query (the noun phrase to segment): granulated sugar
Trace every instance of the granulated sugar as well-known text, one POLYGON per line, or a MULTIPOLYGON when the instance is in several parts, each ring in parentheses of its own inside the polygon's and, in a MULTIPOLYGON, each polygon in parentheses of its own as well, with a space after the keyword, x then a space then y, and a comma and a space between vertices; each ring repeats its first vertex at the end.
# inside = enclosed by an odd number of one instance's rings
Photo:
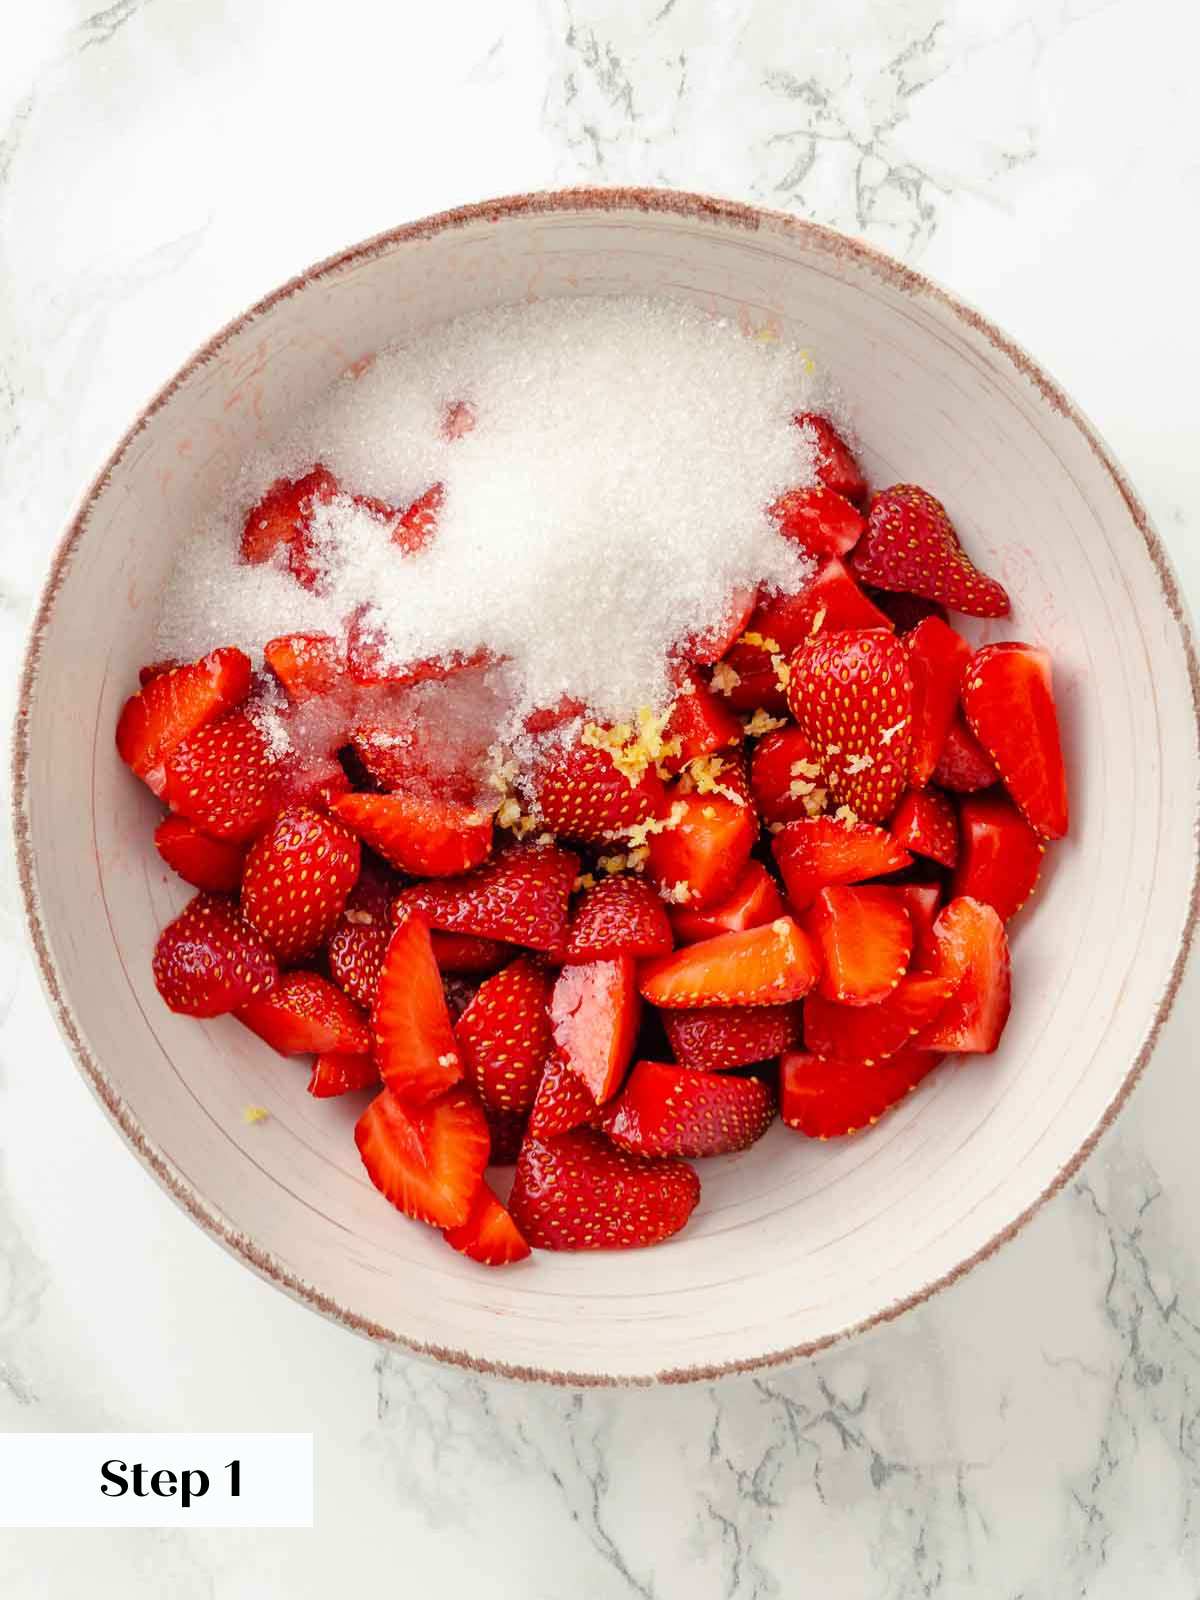
POLYGON ((724 621, 733 594, 761 583, 794 593, 811 574, 811 563, 776 531, 765 509, 785 489, 815 482, 812 442, 790 419, 825 400, 803 351, 672 301, 576 298, 512 307, 459 319, 382 353, 363 375, 338 382, 281 440, 246 465, 234 502, 185 544, 164 600, 158 646, 163 655, 189 658, 224 642, 257 651, 271 637, 296 630, 344 634, 348 618, 365 603, 384 634, 386 656, 394 665, 481 648, 509 662, 517 714, 572 698, 600 719, 625 719, 639 707, 667 704, 671 647, 724 621), (248 567, 237 560, 245 514, 275 478, 299 476, 320 461, 348 492, 315 511, 314 532, 324 579, 319 595, 299 586, 282 563, 248 567), (420 552, 405 555, 391 542, 385 523, 348 497, 366 494, 402 508, 438 482, 446 486, 435 534, 420 552))

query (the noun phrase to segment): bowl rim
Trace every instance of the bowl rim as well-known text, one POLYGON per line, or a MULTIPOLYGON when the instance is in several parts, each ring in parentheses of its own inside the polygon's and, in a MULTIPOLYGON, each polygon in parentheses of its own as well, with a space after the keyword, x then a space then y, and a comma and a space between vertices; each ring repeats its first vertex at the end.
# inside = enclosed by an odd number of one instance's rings
MULTIPOLYGON (((1147 549, 1187 664, 1198 748, 1200 744, 1200 674, 1190 617, 1169 557, 1134 489, 1103 440, 1079 407, 1025 350, 976 309, 920 272, 857 238, 785 212, 693 192, 638 186, 584 186, 503 196, 442 211, 377 233, 302 270, 225 324, 191 355, 140 411, 82 495, 54 551, 28 637, 19 683, 11 762, 11 817, 22 902, 38 971, 55 1020, 83 1077, 137 1157, 173 1199, 217 1242, 277 1288, 362 1336, 474 1373, 569 1387, 631 1387, 713 1380, 793 1363, 897 1318, 958 1280, 1016 1236, 1035 1213, 1073 1177, 1120 1112, 1148 1063, 1182 982, 1200 914, 1200 848, 1194 849, 1188 909, 1178 948, 1141 1045, 1096 1125, 1041 1192, 1004 1226, 955 1266, 900 1299, 842 1329, 781 1349, 733 1360, 629 1375, 561 1370, 518 1365, 419 1340, 362 1316, 296 1275, 228 1223, 152 1143, 81 1034, 54 959, 38 896, 28 809, 30 742, 28 708, 39 670, 42 641, 76 545, 82 536, 95 500, 108 484, 138 434, 188 379, 246 325, 315 281, 413 240, 425 239, 482 221, 620 211, 673 215, 737 229, 796 236, 834 259, 849 259, 894 287, 937 303, 986 341, 1038 390, 1052 409, 1074 425, 1117 490, 1147 549)), ((1200 835, 1200 788, 1192 806, 1200 835)))

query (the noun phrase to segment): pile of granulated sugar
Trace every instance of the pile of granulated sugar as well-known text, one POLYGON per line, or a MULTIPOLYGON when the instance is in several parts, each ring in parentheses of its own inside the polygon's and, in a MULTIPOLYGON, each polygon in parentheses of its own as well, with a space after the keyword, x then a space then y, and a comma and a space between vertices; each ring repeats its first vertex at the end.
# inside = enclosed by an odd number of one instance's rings
POLYGON ((724 621, 732 594, 761 582, 795 592, 811 574, 811 563, 776 532, 764 509, 785 489, 815 482, 813 441, 791 421, 797 411, 822 405, 811 362, 799 348, 675 302, 626 298, 572 299, 511 307, 454 320, 382 353, 363 375, 341 380, 282 438, 246 465, 228 509, 186 543, 164 599, 158 646, 163 655, 190 658, 220 643, 252 649, 291 630, 342 633, 355 608, 369 603, 395 665, 483 646, 511 664, 517 715, 572 697, 599 719, 619 719, 669 702, 669 656, 675 643, 724 621), (315 513, 314 530, 326 578, 320 595, 301 589, 282 564, 250 567, 236 559, 245 514, 275 478, 301 474, 320 461, 348 492, 315 513), (348 498, 351 491, 403 507, 436 483, 446 486, 436 534, 422 551, 406 556, 390 541, 385 524, 348 498), (444 437, 446 409, 466 401, 475 425, 458 439, 444 437))

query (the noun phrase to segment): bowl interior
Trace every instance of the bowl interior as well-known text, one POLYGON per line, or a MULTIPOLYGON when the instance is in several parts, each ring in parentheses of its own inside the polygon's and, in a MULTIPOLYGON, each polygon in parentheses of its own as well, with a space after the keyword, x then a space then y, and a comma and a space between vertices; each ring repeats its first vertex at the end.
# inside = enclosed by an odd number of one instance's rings
POLYGON ((195 1214, 262 1271, 356 1326, 471 1363, 602 1380, 723 1369, 814 1346, 919 1295, 997 1241, 1063 1175, 1122 1094, 1170 991, 1192 898, 1197 780, 1196 717, 1186 640, 1169 573, 1139 511, 1093 438, 1051 387, 985 325, 908 272, 818 228, 675 197, 612 194, 482 208, 392 234, 290 286, 219 338, 162 395, 91 494, 53 573, 31 659, 18 761, 22 864, 28 876, 33 930, 52 997, 92 1082, 141 1153, 195 1214), (704 1201, 687 1233, 654 1253, 535 1257, 536 1265, 488 1274, 394 1213, 365 1179, 350 1132, 365 1097, 314 1103, 301 1065, 283 1061, 228 1018, 202 1024, 167 1013, 150 978, 152 942, 187 892, 162 869, 149 838, 159 808, 118 763, 111 738, 117 712, 150 648, 159 590, 177 542, 227 486, 244 453, 355 362, 395 337, 465 311, 526 298, 631 291, 675 296, 797 338, 834 370, 853 407, 872 481, 918 480, 943 497, 970 548, 1014 595, 1014 618, 990 633, 1034 639, 1052 650, 1073 782, 1073 837, 1052 852, 1041 890, 1014 926, 1014 1016, 997 1056, 946 1067, 876 1130, 845 1142, 809 1143, 779 1127, 745 1155, 701 1165, 704 1201), (268 1106, 271 1120, 247 1127, 245 1105, 268 1106))

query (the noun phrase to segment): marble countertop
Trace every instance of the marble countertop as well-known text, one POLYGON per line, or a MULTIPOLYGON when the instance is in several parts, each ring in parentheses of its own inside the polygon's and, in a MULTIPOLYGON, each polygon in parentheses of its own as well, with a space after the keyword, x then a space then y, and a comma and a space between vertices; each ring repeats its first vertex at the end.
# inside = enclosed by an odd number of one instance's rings
MULTIPOLYGON (((1200 586, 1193 466, 1200 420, 1194 246, 1200 170, 1194 67, 1200 23, 1172 0, 738 0, 549 0, 385 8, 370 0, 114 0, 45 0, 6 13, 0 75, 0 706, 6 726, 24 632, 52 545, 75 498, 138 406, 205 335, 302 265, 396 221, 487 195, 587 181, 664 183, 759 201, 836 225, 903 256, 980 305, 1041 357, 1096 421, 1142 491, 1196 605, 1200 586)), ((970 1595, 995 1600, 1195 1600, 1200 1586, 1200 1167, 1196 1158, 1198 978, 1190 979, 1143 1086, 1079 1177, 994 1259, 922 1309, 796 1369, 708 1388, 573 1394, 486 1381, 380 1352, 276 1294, 215 1247, 158 1191, 99 1113, 51 1023, 26 952, 8 852, 0 886, 0 1428, 312 1429, 317 1443, 317 1527, 311 1532, 0 1533, 0 1594, 232 1600, 388 1591, 486 1597, 770 1597, 871 1600, 970 1595)))

